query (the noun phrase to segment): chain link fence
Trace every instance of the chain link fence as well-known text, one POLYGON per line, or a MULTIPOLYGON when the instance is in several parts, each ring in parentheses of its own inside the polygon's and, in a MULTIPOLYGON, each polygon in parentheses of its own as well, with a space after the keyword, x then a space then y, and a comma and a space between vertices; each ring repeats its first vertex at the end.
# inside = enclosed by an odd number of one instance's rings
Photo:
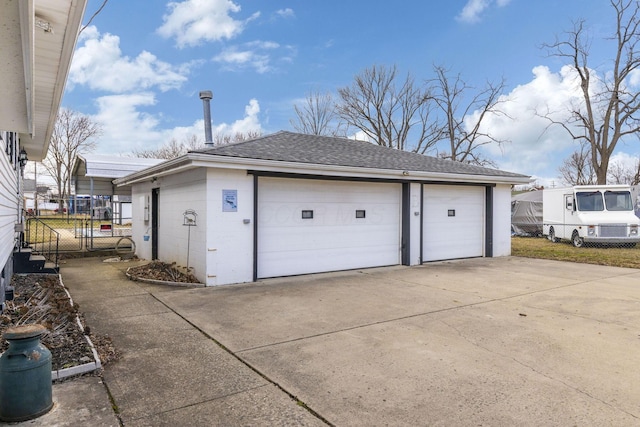
POLYGON ((61 202, 45 200, 40 200, 33 207, 26 210, 26 239, 31 245, 44 246, 56 237, 58 241, 58 251, 63 252, 103 251, 130 248, 133 244, 130 238, 132 233, 131 226, 131 204, 98 199, 94 201, 94 206, 90 207, 90 201, 86 199, 72 199, 61 202), (54 231, 55 235, 51 233, 50 229, 54 231))
POLYGON ((637 247, 640 242, 640 230, 637 224, 611 223, 591 225, 564 223, 566 224, 543 224, 544 236, 554 243, 566 242, 572 245, 576 248, 591 247, 597 247, 604 248, 608 247, 633 249, 637 247))

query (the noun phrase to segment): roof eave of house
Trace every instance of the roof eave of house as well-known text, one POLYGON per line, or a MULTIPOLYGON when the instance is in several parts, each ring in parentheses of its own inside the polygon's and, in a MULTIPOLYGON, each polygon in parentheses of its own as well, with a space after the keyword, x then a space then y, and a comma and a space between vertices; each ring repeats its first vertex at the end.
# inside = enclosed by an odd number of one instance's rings
POLYGON ((49 0, 45 2, 36 2, 32 0, 21 0, 3 3, 0 13, 0 62, 6 65, 0 87, 3 97, 3 106, 0 106, 0 130, 20 133, 21 146, 26 149, 29 160, 39 161, 46 155, 69 70, 87 0, 49 0))
POLYGON ((528 184, 533 180, 528 176, 481 175, 416 171, 408 170, 382 169, 294 162, 242 158, 238 157, 222 156, 200 153, 189 153, 186 155, 151 167, 115 180, 115 185, 129 185, 149 180, 182 171, 199 167, 216 167, 228 169, 249 170, 264 172, 354 178, 371 178, 387 180, 410 181, 460 182, 484 184, 528 184))

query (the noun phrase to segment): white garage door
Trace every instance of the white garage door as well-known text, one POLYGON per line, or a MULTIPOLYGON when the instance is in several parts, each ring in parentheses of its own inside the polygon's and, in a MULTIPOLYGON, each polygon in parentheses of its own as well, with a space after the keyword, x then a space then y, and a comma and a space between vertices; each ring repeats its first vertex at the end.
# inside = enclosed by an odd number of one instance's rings
POLYGON ((441 260, 482 256, 484 252, 485 194, 485 187, 473 186, 425 185, 424 190, 423 229, 423 261, 441 260))
POLYGON ((262 278, 400 264, 401 208, 401 185, 397 184, 270 178, 260 177, 258 188, 258 277, 262 278))

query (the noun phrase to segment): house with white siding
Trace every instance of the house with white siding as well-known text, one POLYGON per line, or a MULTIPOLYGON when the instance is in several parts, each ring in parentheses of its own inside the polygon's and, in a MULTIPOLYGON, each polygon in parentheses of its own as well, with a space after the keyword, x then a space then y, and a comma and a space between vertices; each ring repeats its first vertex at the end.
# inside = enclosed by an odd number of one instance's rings
POLYGON ((13 273, 13 252, 18 240, 23 222, 21 204, 22 184, 22 168, 27 159, 40 162, 46 155, 63 93, 87 0, 1 0, 0 5, 0 63, 3 67, 0 83, 0 301, 4 301, 4 290, 13 273))
POLYGON ((431 261, 473 257, 510 256, 511 248, 511 185, 530 183, 528 176, 441 159, 379 146, 371 143, 340 138, 279 132, 248 141, 202 149, 139 171, 113 181, 118 185, 132 186, 132 232, 138 256, 144 259, 156 259, 191 268, 198 279, 208 286, 248 282, 264 278, 393 265, 416 265, 431 261))

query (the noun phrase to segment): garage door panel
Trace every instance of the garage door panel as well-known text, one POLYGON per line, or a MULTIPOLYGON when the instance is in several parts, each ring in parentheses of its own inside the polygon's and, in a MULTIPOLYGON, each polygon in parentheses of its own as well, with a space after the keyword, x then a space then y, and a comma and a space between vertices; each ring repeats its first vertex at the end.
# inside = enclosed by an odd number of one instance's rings
POLYGON ((259 183, 258 226, 258 277, 269 277, 397 264, 400 256, 400 207, 401 185, 270 178, 261 178, 259 183), (302 219, 302 210, 313 210, 313 219, 302 219), (356 218, 356 210, 364 211, 364 218, 356 218))
POLYGON ((423 261, 430 261, 483 256, 484 251, 484 202, 485 188, 478 186, 425 186, 424 194, 423 237, 423 261))
MULTIPOLYGON (((384 227, 377 226, 322 226, 300 227, 280 227, 270 230, 265 227, 261 234, 263 240, 260 244, 260 252, 270 252, 284 250, 288 252, 312 249, 338 248, 361 247, 358 243, 370 241, 371 234, 376 233, 380 239, 392 242, 390 246, 398 246, 398 232, 397 225, 388 225, 384 227), (283 241, 289 242, 285 247, 283 241)), ((380 243, 376 246, 386 246, 380 243)))
POLYGON ((398 204, 390 203, 380 203, 364 202, 357 204, 349 204, 324 202, 324 204, 315 201, 307 203, 288 203, 281 201, 260 201, 260 224, 264 227, 289 228, 315 226, 328 226, 332 227, 341 225, 346 226, 381 226, 385 224, 397 226, 397 214, 398 204), (302 211, 312 210, 314 218, 308 219, 302 218, 302 211), (356 210, 364 210, 365 218, 356 218, 356 210))
POLYGON ((274 277, 332 271, 336 271, 398 264, 397 257, 390 257, 388 252, 397 250, 397 245, 390 245, 386 247, 382 246, 367 249, 367 256, 368 264, 355 266, 352 260, 362 256, 361 249, 349 247, 333 248, 327 248, 308 250, 284 251, 263 253, 261 257, 260 277, 274 277), (296 262, 301 258, 313 260, 313 267, 309 268, 308 262, 296 262), (281 267, 287 265, 286 271, 281 267))

